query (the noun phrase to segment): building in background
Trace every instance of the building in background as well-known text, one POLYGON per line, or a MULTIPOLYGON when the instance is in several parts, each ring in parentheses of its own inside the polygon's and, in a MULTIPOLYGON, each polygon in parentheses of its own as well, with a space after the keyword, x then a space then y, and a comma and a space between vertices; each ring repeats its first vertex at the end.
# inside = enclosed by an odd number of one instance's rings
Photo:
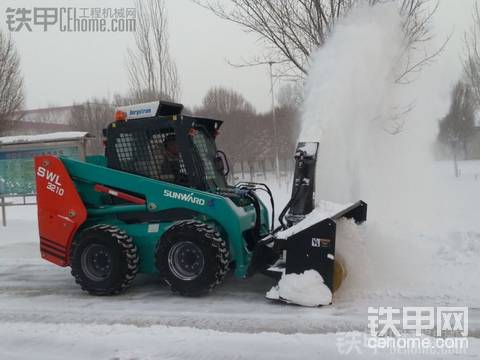
POLYGON ((23 135, 32 135, 49 133, 63 131, 71 131, 72 127, 70 124, 71 114, 73 106, 63 106, 61 107, 54 107, 20 111, 18 114, 18 120, 9 122, 3 134, 4 136, 23 135))

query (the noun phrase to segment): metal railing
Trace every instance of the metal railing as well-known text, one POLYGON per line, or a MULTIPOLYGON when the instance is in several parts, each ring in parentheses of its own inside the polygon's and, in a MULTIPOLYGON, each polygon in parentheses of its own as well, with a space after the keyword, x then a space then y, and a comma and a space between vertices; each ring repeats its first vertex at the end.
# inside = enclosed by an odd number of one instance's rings
POLYGON ((27 206, 36 205, 36 194, 15 195, 1 194, 0 197, 0 203, 2 222, 2 224, 5 228, 7 225, 7 214, 6 209, 10 206, 27 206), (21 201, 14 201, 17 199, 21 199, 21 201), (32 197, 35 200, 31 200, 32 197))

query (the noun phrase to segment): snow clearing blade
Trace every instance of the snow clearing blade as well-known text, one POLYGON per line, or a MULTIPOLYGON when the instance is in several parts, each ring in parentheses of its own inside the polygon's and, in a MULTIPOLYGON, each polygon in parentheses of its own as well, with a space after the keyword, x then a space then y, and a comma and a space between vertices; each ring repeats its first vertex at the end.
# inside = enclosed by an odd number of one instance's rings
MULTIPOLYGON (((352 219, 358 224, 363 223, 367 217, 367 204, 362 201, 346 205, 341 205, 325 201, 317 202, 315 209, 315 168, 319 143, 299 143, 295 157, 296 163, 292 197, 280 216, 281 229, 273 234, 270 240, 275 250, 284 252, 283 258, 267 270, 281 274, 282 279, 276 289, 269 292, 266 297, 297 304, 304 305, 301 300, 284 297, 292 295, 291 287, 286 280, 290 274, 308 275, 309 281, 302 281, 310 287, 312 283, 311 269, 315 271, 320 275, 320 286, 326 286, 332 294, 339 286, 345 275, 345 269, 342 263, 336 260, 335 252, 336 232, 336 221, 342 218, 352 219), (282 297, 282 284, 289 288, 282 297)), ((290 283, 295 282, 299 284, 303 282, 296 276, 290 283)), ((319 300, 318 305, 325 305, 325 300, 319 300)))

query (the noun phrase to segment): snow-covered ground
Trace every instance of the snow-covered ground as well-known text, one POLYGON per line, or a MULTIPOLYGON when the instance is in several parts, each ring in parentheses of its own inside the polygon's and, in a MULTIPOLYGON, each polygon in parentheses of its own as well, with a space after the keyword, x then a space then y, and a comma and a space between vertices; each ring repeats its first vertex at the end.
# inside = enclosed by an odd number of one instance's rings
MULTIPOLYGON (((23 323, 9 323, 0 329, 3 345, 0 349, 0 356, 4 359, 14 360, 19 359, 102 359, 121 360, 154 359, 193 359, 197 360, 234 359, 296 359, 300 358, 313 359, 332 359, 338 357, 337 342, 339 338, 358 337, 357 333, 328 334, 312 335, 302 334, 286 335, 275 333, 231 333, 180 327, 151 326, 143 327, 119 324, 115 325, 89 324, 60 324, 56 325, 23 323)), ((399 359, 401 355, 379 353, 375 356, 372 350, 359 352, 354 349, 351 356, 346 355, 341 358, 371 359, 376 358, 399 359)), ((463 356, 469 359, 474 358, 480 347, 480 340, 471 338, 468 353, 463 356)), ((424 359, 425 355, 404 355, 409 359, 424 359)), ((447 355, 427 356, 427 358, 446 358, 447 355)), ((463 358, 456 354, 455 359, 463 358)))
MULTIPOLYGON (((480 356, 480 302, 474 302, 480 295, 470 297, 454 296, 446 290, 443 295, 435 291, 429 296, 428 285, 423 293, 377 291, 367 295, 340 289, 331 306, 319 308, 307 308, 272 302, 265 299, 265 292, 274 285, 274 281, 261 275, 245 280, 238 280, 230 276, 225 283, 208 296, 197 298, 184 298, 173 294, 153 276, 139 276, 131 289, 123 295, 112 297, 92 297, 82 292, 74 282, 67 269, 61 268, 40 259, 36 226, 36 208, 19 206, 8 209, 8 227, 0 229, 0 340, 0 359, 23 359, 30 358, 43 359, 67 358, 130 359, 184 358, 207 359, 235 358, 282 359, 303 357, 312 358, 335 358, 340 355, 336 342, 346 336, 354 336, 356 331, 363 333, 367 331, 367 306, 470 306, 470 331, 469 348, 466 358, 480 356)), ((474 196, 480 196, 480 182, 471 177, 455 179, 474 196)), ((288 198, 289 189, 285 185, 277 186, 274 180, 272 185, 277 196, 288 198)), ((473 245, 462 250, 479 260, 478 238, 473 245)), ((438 171, 446 176, 453 176, 453 170, 446 164, 438 164, 438 171)), ((350 355, 360 358, 368 358, 372 355, 362 348, 362 355, 354 351, 350 355)), ((480 163, 468 164, 473 172, 480 169, 480 163)), ((397 356, 384 354, 388 358, 397 356)))

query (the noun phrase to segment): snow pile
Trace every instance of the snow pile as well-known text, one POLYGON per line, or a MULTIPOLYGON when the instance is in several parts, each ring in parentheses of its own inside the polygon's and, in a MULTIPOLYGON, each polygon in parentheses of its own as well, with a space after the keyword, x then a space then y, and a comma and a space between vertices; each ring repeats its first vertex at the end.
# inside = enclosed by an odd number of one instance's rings
MULTIPOLYGON (((351 222, 340 222, 337 228, 337 250, 345 259, 349 275, 337 294, 336 300, 353 301, 360 296, 371 296, 375 293, 421 296, 436 298, 443 296, 461 299, 462 304, 480 301, 480 282, 473 280, 479 277, 480 251, 471 245, 476 234, 480 233, 480 225, 475 217, 478 213, 475 198, 479 193, 478 186, 465 189, 453 179, 435 172, 432 148, 438 132, 438 121, 449 109, 451 87, 459 77, 461 66, 459 57, 442 53, 435 63, 412 76, 408 84, 397 84, 396 80, 409 64, 413 64, 424 56, 423 50, 406 55, 401 17, 394 2, 372 7, 359 7, 338 26, 326 45, 313 56, 313 62, 306 88, 302 132, 299 141, 320 141, 317 171, 316 198, 342 203, 363 199, 369 205, 368 222, 361 226, 356 226, 351 222), (473 249, 467 259, 463 249, 473 249)), ((438 43, 427 43, 433 53, 445 38, 437 37, 438 43)))
POLYGON ((267 299, 277 300, 281 300, 286 302, 303 306, 312 307, 331 304, 332 300, 332 294, 329 288, 326 286, 322 277, 316 270, 309 270, 301 274, 293 274, 283 275, 277 286, 273 287, 266 295, 267 299))

